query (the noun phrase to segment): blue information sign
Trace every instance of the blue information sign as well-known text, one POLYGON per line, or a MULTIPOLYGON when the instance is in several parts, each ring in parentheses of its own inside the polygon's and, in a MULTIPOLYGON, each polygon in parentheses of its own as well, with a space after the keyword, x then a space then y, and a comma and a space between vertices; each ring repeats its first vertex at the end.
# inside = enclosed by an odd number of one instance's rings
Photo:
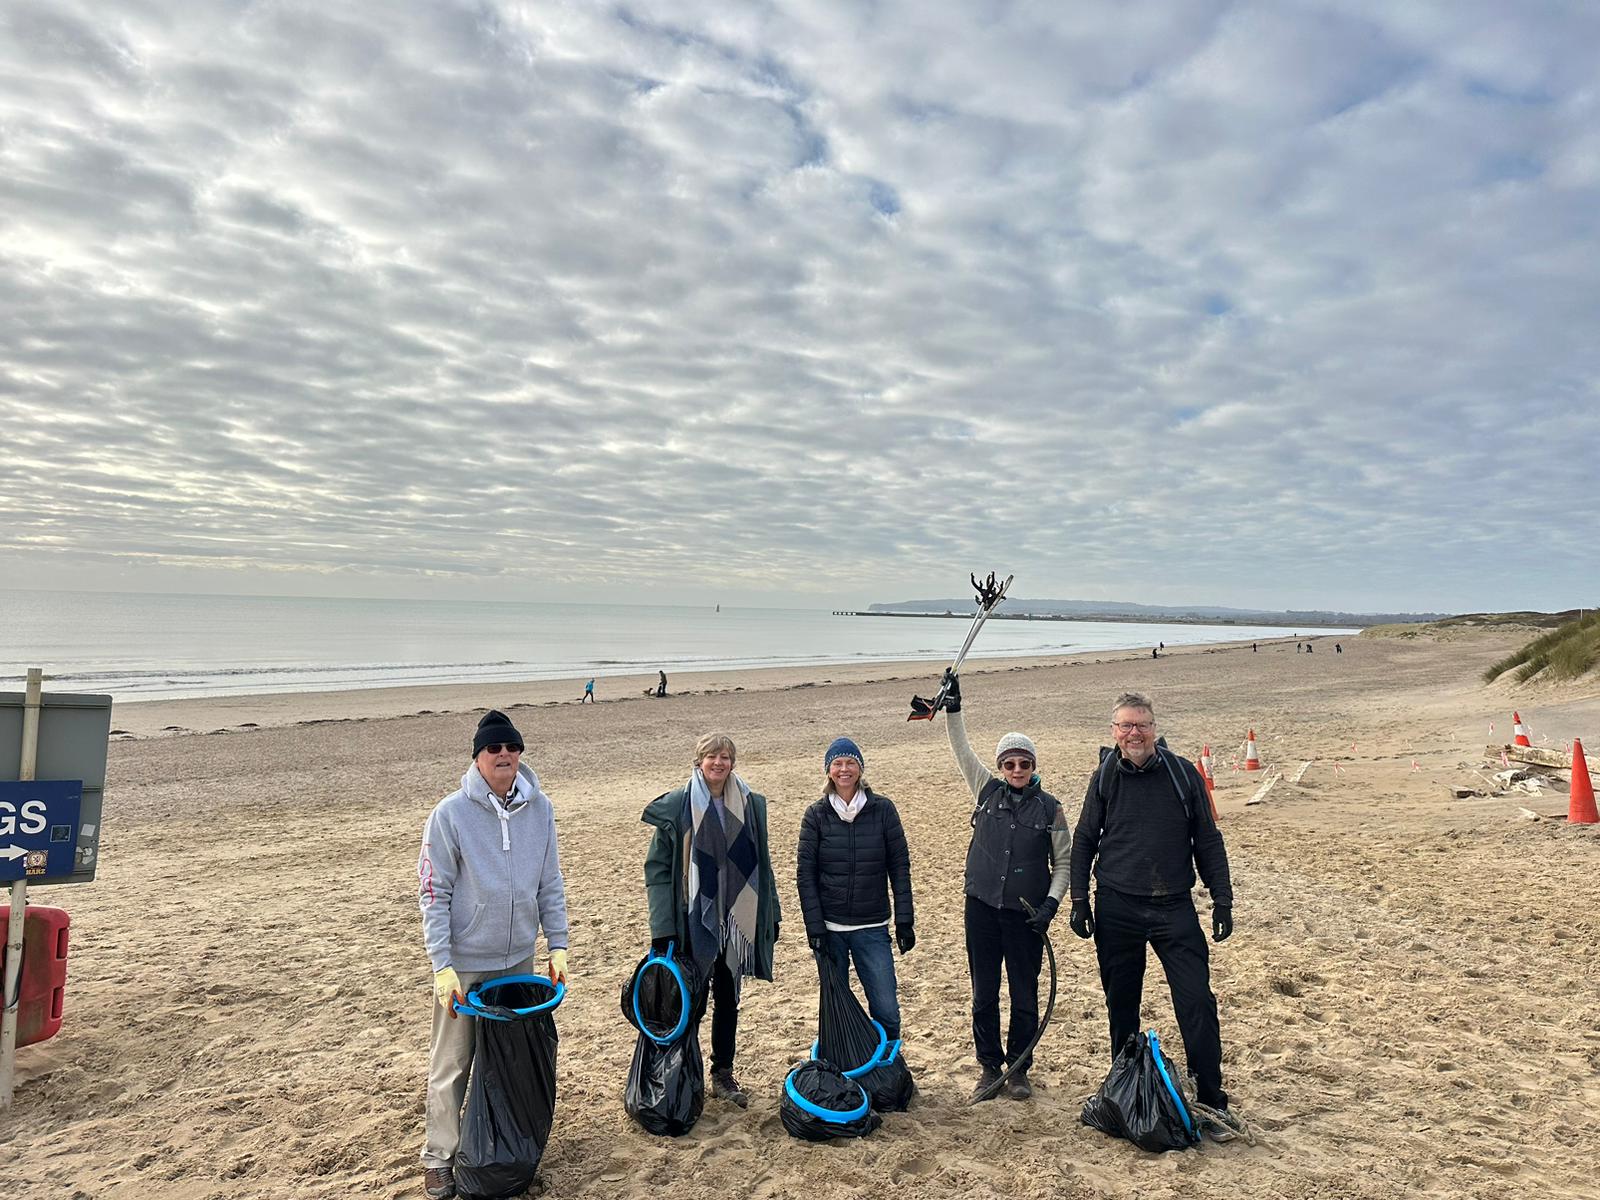
POLYGON ((0 782, 0 882, 47 880, 70 875, 74 871, 83 789, 82 781, 0 782))

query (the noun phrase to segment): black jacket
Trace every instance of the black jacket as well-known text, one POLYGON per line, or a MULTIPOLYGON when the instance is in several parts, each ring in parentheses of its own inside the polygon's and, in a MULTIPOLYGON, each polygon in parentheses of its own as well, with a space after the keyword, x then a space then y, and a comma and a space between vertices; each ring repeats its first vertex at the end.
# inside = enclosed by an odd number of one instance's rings
POLYGON ((964 884, 966 894, 992 907, 1022 911, 1022 900, 1036 907, 1048 894, 1052 880, 1052 829, 1059 829, 1065 836, 1066 822, 1062 806, 1054 796, 1043 790, 1037 774, 1020 793, 1010 788, 1003 779, 995 778, 983 787, 971 818, 973 833, 967 853, 964 884))
POLYGON ((867 789, 867 801, 852 823, 839 818, 826 796, 812 804, 803 815, 799 837, 797 883, 807 937, 819 937, 826 932, 825 922, 852 926, 882 923, 890 920, 889 889, 893 887, 895 924, 912 924, 914 919, 908 847, 901 821, 891 800, 867 789))
POLYGON ((1203 781, 1193 764, 1165 747, 1164 741, 1143 768, 1135 767, 1114 748, 1102 748, 1101 764, 1090 780, 1074 838, 1071 857, 1071 896, 1087 898, 1091 863, 1097 884, 1134 897, 1156 899, 1188 894, 1195 884, 1195 866, 1217 905, 1233 905, 1230 872, 1222 836, 1213 817, 1203 781))

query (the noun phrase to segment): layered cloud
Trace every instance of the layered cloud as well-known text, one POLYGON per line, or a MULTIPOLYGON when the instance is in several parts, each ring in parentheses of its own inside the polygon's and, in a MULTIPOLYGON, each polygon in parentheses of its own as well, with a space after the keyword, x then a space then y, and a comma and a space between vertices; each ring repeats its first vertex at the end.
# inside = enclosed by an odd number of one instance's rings
POLYGON ((1572 549, 1591 535, 1599 441, 1600 94, 1591 76, 1600 18, 1589 6, 1150 3, 1135 5, 703 4, 155 4, 12 0, 0 17, 0 570, 14 582, 322 591, 680 598, 846 603, 957 591, 970 567, 1014 569, 1029 595, 1358 609, 1560 606, 1593 600, 1593 572, 1572 549))

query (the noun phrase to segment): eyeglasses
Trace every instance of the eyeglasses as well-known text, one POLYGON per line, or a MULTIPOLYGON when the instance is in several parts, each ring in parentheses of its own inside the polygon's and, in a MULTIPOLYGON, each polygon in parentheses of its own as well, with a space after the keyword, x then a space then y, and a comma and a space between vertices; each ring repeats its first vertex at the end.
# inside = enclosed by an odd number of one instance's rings
POLYGON ((1034 765, 1033 759, 1007 759, 999 763, 999 765, 1003 771, 1011 771, 1025 769, 1032 769, 1034 765))
POLYGON ((1147 733, 1153 730, 1155 722, 1112 722, 1112 728, 1118 732, 1126 734, 1136 730, 1147 733))
POLYGON ((507 751, 519 754, 523 752, 524 746, 510 743, 492 743, 484 746, 484 750, 494 755, 498 755, 503 751, 507 751))

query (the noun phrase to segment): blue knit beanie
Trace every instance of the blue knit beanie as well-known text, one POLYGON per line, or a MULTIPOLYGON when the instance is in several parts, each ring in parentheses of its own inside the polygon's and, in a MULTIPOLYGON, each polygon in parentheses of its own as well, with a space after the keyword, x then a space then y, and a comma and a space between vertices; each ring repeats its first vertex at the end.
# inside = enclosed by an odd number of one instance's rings
POLYGON ((856 762, 858 766, 864 769, 864 757, 858 746, 850 738, 841 736, 837 738, 829 745, 825 754, 824 768, 825 772, 830 769, 834 760, 841 757, 852 759, 856 762))

